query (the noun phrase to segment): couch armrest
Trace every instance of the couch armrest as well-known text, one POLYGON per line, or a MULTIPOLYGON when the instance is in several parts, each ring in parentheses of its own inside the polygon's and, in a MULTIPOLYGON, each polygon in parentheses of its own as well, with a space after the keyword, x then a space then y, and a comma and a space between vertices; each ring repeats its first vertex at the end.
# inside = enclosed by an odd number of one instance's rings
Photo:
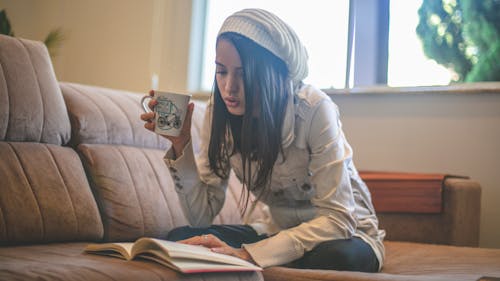
POLYGON ((444 186, 445 197, 444 204, 444 211, 446 223, 448 224, 449 240, 449 244, 453 245, 474 246, 478 246, 479 240, 480 217, 481 205, 481 188, 479 183, 469 179, 450 178, 445 181, 444 186))
POLYGON ((386 239, 396 241, 405 241, 429 243, 444 244, 464 246, 478 246, 479 240, 479 227, 481 203, 480 199, 481 195, 481 188, 478 182, 464 178, 446 178, 443 184, 443 207, 442 212, 431 214, 407 213, 378 213, 380 224, 380 228, 385 229, 387 233, 386 239))

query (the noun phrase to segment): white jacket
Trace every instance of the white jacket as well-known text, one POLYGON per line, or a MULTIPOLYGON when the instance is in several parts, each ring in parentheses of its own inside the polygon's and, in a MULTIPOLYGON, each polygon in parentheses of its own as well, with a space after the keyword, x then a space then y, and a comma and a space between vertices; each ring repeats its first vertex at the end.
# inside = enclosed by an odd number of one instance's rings
MULTIPOLYGON (((258 265, 265 267, 284 264, 302 257, 305 251, 309 251, 322 242, 337 239, 346 239, 356 235, 367 242, 375 252, 381 269, 384 258, 383 239, 386 233, 378 228, 378 222, 367 186, 361 179, 352 161, 353 152, 344 135, 339 117, 338 108, 325 93, 307 84, 289 101, 286 111, 282 134, 285 162, 280 154, 274 166, 271 180, 270 191, 260 198, 269 208, 271 220, 249 223, 259 234, 266 233, 271 237, 255 243, 243 245, 258 265)), ((209 169, 208 148, 212 105, 208 104, 200 139, 201 143, 187 146, 182 156, 174 160, 172 151, 167 152, 165 159, 176 181, 176 188, 184 213, 193 226, 209 226, 224 204, 227 180, 221 180, 209 169), (192 164, 195 160, 195 154, 197 167, 192 164)), ((240 154, 230 157, 230 164, 238 178, 242 179, 242 166, 240 154)))

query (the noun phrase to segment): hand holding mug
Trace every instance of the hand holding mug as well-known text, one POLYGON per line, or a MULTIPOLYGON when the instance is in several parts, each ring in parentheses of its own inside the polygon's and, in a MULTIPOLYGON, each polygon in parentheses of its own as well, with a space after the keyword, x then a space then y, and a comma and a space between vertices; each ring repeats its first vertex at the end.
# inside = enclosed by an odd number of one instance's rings
POLYGON ((145 113, 141 115, 141 119, 146 122, 144 126, 145 128, 163 136, 170 140, 177 156, 180 156, 185 146, 189 141, 191 136, 190 132, 192 112, 194 108, 194 104, 189 102, 191 95, 168 92, 155 91, 151 90, 148 96, 144 96, 140 101, 145 113))

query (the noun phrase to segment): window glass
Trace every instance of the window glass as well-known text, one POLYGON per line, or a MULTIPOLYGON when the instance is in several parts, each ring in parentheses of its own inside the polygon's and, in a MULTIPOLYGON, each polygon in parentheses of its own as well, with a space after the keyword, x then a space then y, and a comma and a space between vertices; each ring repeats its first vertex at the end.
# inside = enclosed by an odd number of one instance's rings
POLYGON ((417 35, 416 30, 419 21, 418 10, 422 4, 422 0, 396 0, 390 2, 389 52, 388 69, 388 86, 409 86, 432 85, 446 85, 450 83, 452 73, 443 66, 430 59, 425 56, 420 40, 417 35))
POLYGON ((207 15, 202 80, 201 86, 203 90, 212 90, 214 77, 215 41, 219 29, 224 19, 231 14, 245 8, 262 8, 274 13, 290 25, 296 32, 308 50, 309 56, 309 76, 303 81, 321 88, 343 88, 345 79, 349 0, 318 0, 300 1, 278 0, 211 0, 207 6, 207 15))
MULTIPOLYGON (((245 8, 260 8, 268 10, 278 15, 296 31, 309 52, 309 75, 304 81, 320 88, 343 88, 345 81, 347 50, 347 42, 349 7, 349 0, 318 0, 300 1, 278 0, 208 0, 205 30, 205 46, 203 50, 203 65, 201 86, 202 90, 212 90, 214 74, 215 42, 217 33, 224 19, 232 13, 245 8)), ((389 86, 448 85, 453 74, 443 66, 428 58, 424 54, 421 42, 417 35, 416 30, 419 21, 418 10, 422 4, 422 0, 392 0, 390 5, 388 65, 387 82, 389 86)), ((376 42, 357 46, 362 49, 377 45, 376 42)), ((360 4, 360 1, 353 1, 354 4, 360 4)), ((366 20, 361 17, 357 21, 366 20)))

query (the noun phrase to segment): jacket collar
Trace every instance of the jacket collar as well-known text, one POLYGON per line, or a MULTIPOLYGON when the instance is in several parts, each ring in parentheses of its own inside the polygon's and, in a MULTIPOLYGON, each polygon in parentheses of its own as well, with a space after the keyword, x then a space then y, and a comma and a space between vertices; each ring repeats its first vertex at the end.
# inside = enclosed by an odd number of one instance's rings
POLYGON ((285 116, 283 123, 282 132, 282 147, 285 148, 289 146, 294 141, 295 137, 294 126, 295 128, 295 100, 296 96, 295 94, 291 96, 290 96, 288 100, 286 109, 285 116))

